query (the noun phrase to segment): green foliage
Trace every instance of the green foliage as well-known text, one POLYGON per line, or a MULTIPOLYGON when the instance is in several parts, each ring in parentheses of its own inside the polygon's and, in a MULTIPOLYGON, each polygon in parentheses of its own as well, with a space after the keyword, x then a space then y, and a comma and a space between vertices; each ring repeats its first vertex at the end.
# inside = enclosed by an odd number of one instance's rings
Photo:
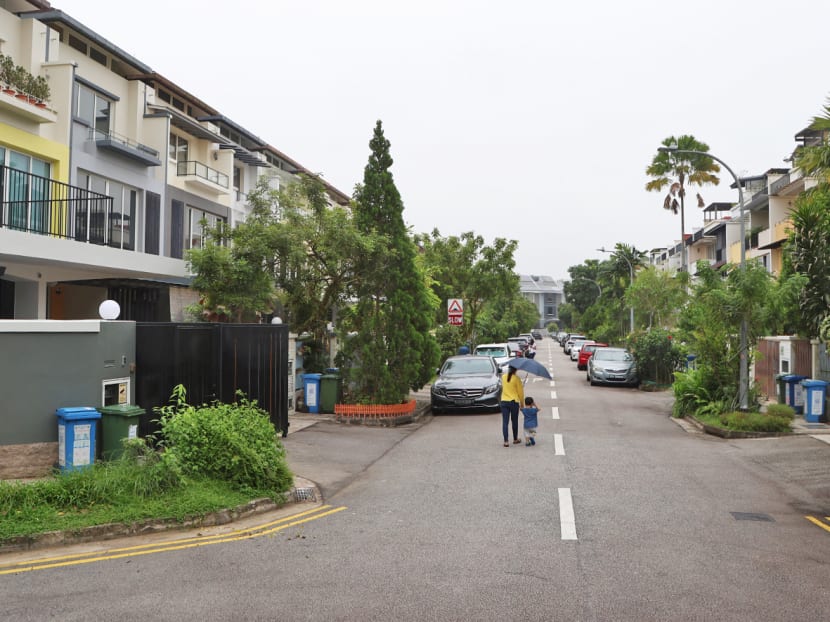
POLYGON ((488 301, 478 318, 474 343, 503 342, 510 336, 514 336, 527 331, 529 327, 536 326, 539 320, 538 309, 534 304, 519 293, 517 283, 515 294, 503 301, 499 299, 488 301))
POLYGON ((390 170, 393 163, 389 141, 384 137, 382 123, 378 120, 370 145, 371 151, 362 182, 355 190, 353 214, 356 228, 363 235, 380 237, 386 243, 376 245, 358 258, 354 270, 357 280, 354 290, 357 303, 345 313, 342 321, 344 333, 353 333, 345 342, 342 354, 346 386, 350 387, 350 399, 360 402, 377 403, 398 403, 405 399, 411 390, 420 388, 430 380, 438 363, 439 351, 432 333, 435 310, 433 306, 434 296, 427 288, 428 277, 422 264, 416 260, 416 247, 406 228, 403 218, 403 204, 390 170))
POLYGON ((284 492, 292 486, 293 477, 286 464, 285 453, 267 413, 240 395, 237 404, 214 403, 197 407, 187 404, 185 389, 179 384, 174 390, 170 405, 159 408, 162 442, 166 453, 170 454, 186 475, 194 477, 205 477, 228 481, 251 490, 271 490, 276 494, 284 492))
MULTIPOLYGON (((525 318, 511 318, 512 310, 518 310, 513 301, 521 298, 518 276, 514 273, 515 261, 513 256, 517 247, 517 241, 496 238, 492 245, 486 245, 483 238, 468 231, 458 236, 443 237, 437 228, 429 234, 419 234, 414 237, 430 279, 432 292, 440 304, 436 309, 435 321, 438 326, 447 322, 447 299, 460 298, 464 301, 464 314, 463 339, 467 342, 480 342, 502 340, 514 333, 499 325, 521 320, 525 318)), ((533 325, 538 321, 538 311, 531 324, 521 324, 522 328, 533 325)))
POLYGON ((701 422, 727 430, 743 432, 756 432, 772 434, 779 434, 791 432, 791 416, 777 416, 755 411, 749 412, 731 411, 717 415, 706 415, 697 417, 701 422))
POLYGON ((648 317, 647 327, 671 328, 676 325, 679 312, 684 306, 687 298, 685 280, 665 270, 658 270, 654 266, 650 266, 637 272, 637 277, 632 285, 625 291, 625 304, 634 307, 638 318, 648 317))
POLYGON ((792 420, 795 415, 795 411, 790 405, 774 403, 768 405, 766 408, 766 414, 770 416, 783 417, 792 420))
POLYGON ((809 337, 818 336, 822 320, 827 316, 830 309, 830 185, 822 184, 798 196, 792 215, 793 228, 785 248, 788 264, 794 272, 803 278, 799 283, 802 287, 799 294, 800 324, 809 337))
POLYGON ((660 384, 671 384, 674 377, 674 372, 682 369, 685 362, 685 353, 682 348, 678 346, 668 330, 654 328, 650 330, 636 335, 631 339, 630 346, 637 365, 639 377, 644 381, 650 381, 660 384))
POLYGON ((444 324, 437 327, 435 331, 435 337, 440 352, 439 361, 444 361, 447 357, 452 356, 457 354, 460 347, 465 344, 463 337, 463 332, 461 327, 444 324))
POLYGON ((676 372, 673 387, 675 401, 672 414, 676 417, 695 415, 703 408, 713 409, 709 404, 717 404, 714 408, 718 413, 736 407, 736 392, 729 387, 722 386, 720 381, 708 366, 702 365, 684 372, 676 372))

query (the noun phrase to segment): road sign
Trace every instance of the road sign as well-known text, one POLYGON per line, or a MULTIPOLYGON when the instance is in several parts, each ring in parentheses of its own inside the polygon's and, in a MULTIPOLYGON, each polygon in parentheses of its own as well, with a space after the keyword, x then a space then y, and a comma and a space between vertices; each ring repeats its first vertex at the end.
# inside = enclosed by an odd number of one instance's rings
POLYGON ((455 326, 463 326, 463 300, 455 298, 456 299, 448 299, 448 324, 455 326))

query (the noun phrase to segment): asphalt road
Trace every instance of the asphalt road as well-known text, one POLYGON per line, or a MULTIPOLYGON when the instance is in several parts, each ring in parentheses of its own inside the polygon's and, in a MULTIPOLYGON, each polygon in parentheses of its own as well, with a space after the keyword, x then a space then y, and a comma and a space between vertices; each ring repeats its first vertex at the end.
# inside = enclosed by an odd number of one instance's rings
POLYGON ((551 340, 542 340, 537 358, 554 372, 554 382, 529 379, 527 389, 541 407, 537 447, 502 446, 500 414, 444 415, 402 428, 369 428, 322 422, 289 435, 285 442, 292 469, 319 484, 332 513, 265 535, 176 550, 0 576, 0 598, 6 619, 257 620, 821 620, 830 619, 830 466, 830 445, 810 437, 726 441, 685 429, 669 418, 671 395, 613 387, 591 387, 551 340))

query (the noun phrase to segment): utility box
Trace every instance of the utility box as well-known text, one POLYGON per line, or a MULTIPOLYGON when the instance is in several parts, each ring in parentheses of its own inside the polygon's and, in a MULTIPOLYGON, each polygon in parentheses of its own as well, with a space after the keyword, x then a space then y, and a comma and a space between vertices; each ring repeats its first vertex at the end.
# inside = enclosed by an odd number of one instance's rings
POLYGON ((58 463, 61 471, 69 471, 87 467, 94 464, 96 443, 96 427, 101 415, 94 407, 66 407, 57 409, 56 414, 58 418, 58 463))
POLYGON ((103 459, 108 460, 120 458, 123 454, 123 439, 137 438, 141 417, 145 414, 145 410, 136 405, 118 404, 100 408, 101 418, 102 455, 103 459))

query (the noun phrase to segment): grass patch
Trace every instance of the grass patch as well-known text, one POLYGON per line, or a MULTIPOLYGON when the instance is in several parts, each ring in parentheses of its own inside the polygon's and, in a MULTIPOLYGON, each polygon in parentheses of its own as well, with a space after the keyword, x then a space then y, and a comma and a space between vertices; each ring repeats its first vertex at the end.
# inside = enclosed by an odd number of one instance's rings
POLYGON ((756 412, 745 412, 735 411, 719 414, 699 413, 694 416, 701 422, 710 426, 732 431, 766 433, 778 434, 791 432, 792 413, 775 414, 756 412))
POLYGON ((152 519, 167 519, 178 521, 245 504, 253 499, 267 497, 279 502, 284 500, 284 495, 271 490, 257 490, 214 479, 188 479, 164 490, 158 490, 148 494, 136 489, 136 481, 147 475, 141 471, 147 466, 115 463, 100 463, 83 471, 61 474, 33 482, 0 482, 0 542, 16 537, 60 530, 70 530, 112 523, 130 523, 152 519))

